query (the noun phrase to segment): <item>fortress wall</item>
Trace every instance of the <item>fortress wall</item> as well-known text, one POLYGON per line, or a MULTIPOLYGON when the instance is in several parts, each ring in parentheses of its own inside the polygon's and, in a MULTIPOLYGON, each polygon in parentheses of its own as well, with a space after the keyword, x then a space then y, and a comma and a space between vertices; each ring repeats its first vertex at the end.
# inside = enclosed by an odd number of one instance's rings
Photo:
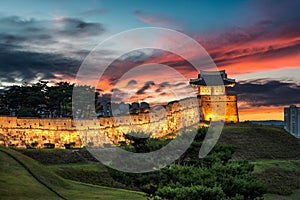
POLYGON ((75 146, 79 147, 81 146, 81 142, 79 137, 77 131, 73 130, 66 130, 68 131, 58 130, 33 129, 11 128, 0 128, 0 144, 6 146, 12 146, 20 148, 25 148, 30 146, 37 148, 45 148, 44 144, 49 143, 55 144, 55 148, 63 148, 65 143, 66 144, 71 142, 75 142, 75 146))
POLYGON ((48 129, 56 129, 54 130, 61 129, 69 129, 71 126, 72 120, 68 118, 21 118, 6 116, 0 116, 0 127, 8 127, 13 128, 11 127, 28 128, 48 129))
POLYGON ((18 118, 16 119, 17 127, 26 128, 49 129, 57 130, 66 129, 70 129, 72 120, 67 118, 18 118))
POLYGON ((4 116, 0 116, 0 128, 3 127, 16 127, 17 125, 17 119, 16 117, 4 116))
POLYGON ((101 146, 104 144, 117 144, 118 142, 125 141, 124 134, 131 132, 142 132, 158 138, 163 137, 169 134, 177 131, 184 126, 194 125, 198 123, 199 107, 197 100, 190 98, 170 103, 164 107, 160 106, 152 108, 150 112, 130 115, 98 118, 90 120, 74 120, 66 118, 41 119, 33 118, 23 118, 0 116, 0 145, 11 146, 22 148, 30 147, 43 148, 46 143, 54 143, 56 148, 63 148, 65 144, 74 142, 76 147, 87 146, 101 146))

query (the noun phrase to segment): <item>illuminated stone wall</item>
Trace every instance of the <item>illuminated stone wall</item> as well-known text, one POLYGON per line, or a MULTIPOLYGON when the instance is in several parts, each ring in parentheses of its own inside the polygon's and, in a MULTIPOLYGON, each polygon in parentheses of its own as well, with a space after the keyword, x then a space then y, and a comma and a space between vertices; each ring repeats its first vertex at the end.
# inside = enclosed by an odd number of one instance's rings
POLYGON ((132 115, 108 117, 103 117, 91 120, 74 120, 67 118, 45 118, 41 119, 33 118, 23 118, 0 116, 0 145, 8 146, 12 146, 20 148, 32 147, 39 148, 44 148, 47 143, 55 144, 55 148, 63 148, 64 144, 75 143, 75 147, 90 146, 101 146, 104 144, 117 144, 118 142, 125 141, 124 134, 134 131, 137 132, 143 132, 157 138, 162 137, 175 132, 184 126, 194 125, 199 123, 199 106, 195 98, 188 98, 183 100, 172 102, 165 106, 153 107, 149 113, 141 113, 132 115))
POLYGON ((239 121, 238 114, 237 102, 237 98, 236 95, 226 95, 210 96, 202 95, 204 96, 200 96, 199 100, 200 102, 198 103, 202 106, 200 108, 202 117, 204 121, 217 120, 224 119, 225 117, 225 122, 231 122, 235 123, 239 121), (216 116, 212 114, 214 113, 215 115, 217 109, 220 109, 221 116, 216 116), (226 112, 222 112, 223 109, 226 112), (213 105, 214 107, 214 112, 213 110, 213 105))

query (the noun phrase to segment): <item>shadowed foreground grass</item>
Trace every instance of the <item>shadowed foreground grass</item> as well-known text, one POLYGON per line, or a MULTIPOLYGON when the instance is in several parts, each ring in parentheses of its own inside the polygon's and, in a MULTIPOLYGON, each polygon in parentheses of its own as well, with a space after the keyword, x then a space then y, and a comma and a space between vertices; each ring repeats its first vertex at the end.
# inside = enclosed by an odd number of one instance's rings
POLYGON ((299 200, 300 198, 300 190, 295 190, 293 194, 286 196, 279 195, 273 194, 268 194, 264 195, 264 199, 267 200, 299 200))
POLYGON ((62 195, 61 196, 66 199, 104 199, 146 199, 145 195, 142 193, 118 189, 96 186, 63 179, 32 159, 12 150, 0 146, 0 193, 1 199, 63 199, 56 194, 62 195))

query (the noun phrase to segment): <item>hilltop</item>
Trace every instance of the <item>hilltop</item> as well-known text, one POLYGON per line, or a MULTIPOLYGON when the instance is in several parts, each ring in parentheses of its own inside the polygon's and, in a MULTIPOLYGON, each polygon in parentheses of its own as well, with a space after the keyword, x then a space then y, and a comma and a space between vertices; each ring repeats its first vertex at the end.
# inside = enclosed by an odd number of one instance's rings
POLYGON ((247 124, 233 124, 231 125, 225 125, 218 143, 231 144, 237 147, 237 151, 234 153, 233 157, 236 159, 256 160, 259 159, 296 159, 300 158, 300 140, 288 133, 287 131, 280 127, 272 126, 255 125, 247 124))

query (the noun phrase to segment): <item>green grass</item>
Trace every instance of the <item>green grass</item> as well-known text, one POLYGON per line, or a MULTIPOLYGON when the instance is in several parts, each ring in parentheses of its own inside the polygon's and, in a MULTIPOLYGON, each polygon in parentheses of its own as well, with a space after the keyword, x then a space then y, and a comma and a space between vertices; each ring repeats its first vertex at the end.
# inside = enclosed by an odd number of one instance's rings
POLYGON ((82 163, 64 164, 52 165, 48 165, 47 168, 51 169, 53 171, 66 169, 83 170, 92 171, 105 172, 107 171, 106 167, 99 162, 94 162, 92 163, 82 163))
POLYGON ((270 193, 266 195, 266 199, 300 199, 300 160, 259 160, 255 162, 253 162, 255 165, 254 171, 254 175, 264 183, 267 187, 267 192, 270 193))
POLYGON ((260 173, 268 169, 273 168, 282 169, 290 171, 300 171, 300 160, 258 160, 252 163, 256 164, 255 165, 254 172, 256 173, 260 173))
POLYGON ((63 179, 51 171, 50 169, 27 157, 18 152, 2 147, 0 147, 0 170, 1 174, 0 179, 0 193, 1 199, 60 199, 55 193, 50 191, 47 186, 51 188, 58 193, 67 199, 119 199, 146 199, 145 195, 142 193, 120 189, 101 187, 63 179), (35 175, 42 182, 46 184, 45 186, 34 178, 35 175), (9 155, 13 156, 16 160, 9 156, 9 155), (21 161, 21 164, 15 160, 21 161), (33 174, 29 174, 30 170, 33 174))
POLYGON ((264 195, 264 199, 267 200, 299 200, 300 198, 300 190, 295 190, 293 194, 286 196, 279 195, 273 194, 268 194, 264 195))
POLYGON ((300 158, 300 140, 296 138, 287 132, 283 129, 279 127, 266 126, 246 124, 235 124, 233 125, 226 125, 223 130, 220 138, 218 143, 230 144, 236 146, 237 150, 232 157, 235 159, 254 160, 269 159, 296 159, 300 158))
MULTIPOLYGON (((80 163, 85 162, 85 160, 77 154, 71 150, 67 149, 18 149, 18 151, 19 151, 25 155, 30 157, 40 162, 40 163, 48 165, 49 164, 63 164, 76 163, 80 163)), ((82 150, 80 151, 85 151, 83 150, 82 150)))
POLYGON ((90 184, 103 186, 115 188, 127 189, 132 190, 137 188, 132 188, 121 183, 113 179, 110 175, 106 167, 104 166, 100 163, 92 163, 88 164, 79 164, 59 165, 55 165, 47 166, 56 172, 57 174, 66 179, 82 182, 90 184))
POLYGON ((21 166, 13 159, 2 152, 0 152, 0 189, 1 199, 34 199, 40 196, 44 196, 46 200, 47 199, 57 199, 57 196, 42 185, 31 176, 26 169, 21 166))
POLYGON ((283 129, 279 127, 244 124, 235 124, 231 125, 226 125, 223 130, 220 138, 218 142, 220 143, 233 145, 237 147, 237 149, 233 156, 234 159, 241 160, 250 160, 255 164, 254 173, 267 187, 268 194, 265 195, 265 199, 288 200, 300 199, 300 140, 290 134, 283 129))

